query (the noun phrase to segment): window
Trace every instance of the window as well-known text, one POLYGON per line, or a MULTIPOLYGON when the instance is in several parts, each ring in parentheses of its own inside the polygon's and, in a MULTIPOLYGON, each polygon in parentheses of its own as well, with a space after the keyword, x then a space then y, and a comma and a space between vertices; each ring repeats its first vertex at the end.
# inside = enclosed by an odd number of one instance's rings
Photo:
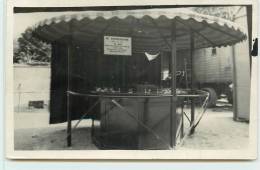
POLYGON ((212 48, 212 56, 217 54, 216 48, 212 48))

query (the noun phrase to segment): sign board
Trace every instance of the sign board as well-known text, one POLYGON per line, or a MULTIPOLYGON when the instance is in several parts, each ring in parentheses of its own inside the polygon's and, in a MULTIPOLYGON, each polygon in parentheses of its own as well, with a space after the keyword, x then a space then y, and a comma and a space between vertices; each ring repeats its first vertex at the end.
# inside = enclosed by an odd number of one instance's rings
POLYGON ((132 55, 132 41, 131 37, 127 37, 111 36, 104 36, 104 54, 107 55, 132 55))

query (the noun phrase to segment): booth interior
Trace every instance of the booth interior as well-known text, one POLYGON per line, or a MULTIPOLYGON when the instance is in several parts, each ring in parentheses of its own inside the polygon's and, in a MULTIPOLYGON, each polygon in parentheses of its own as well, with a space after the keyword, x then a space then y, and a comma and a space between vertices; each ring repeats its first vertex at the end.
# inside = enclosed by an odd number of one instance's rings
MULTIPOLYGON (((61 68, 66 69, 60 72, 65 76, 61 80, 59 75, 52 79, 52 89, 62 89, 65 94, 69 88, 69 94, 68 98, 63 98, 63 102, 68 104, 72 121, 81 118, 84 113, 89 112, 83 118, 89 118, 100 121, 100 126, 93 125, 92 137, 95 143, 100 147, 104 149, 165 149, 170 147, 169 141, 170 122, 171 72, 171 53, 166 51, 158 51, 157 53, 141 52, 134 52, 130 55, 107 55, 103 53, 103 49, 95 51, 81 45, 74 45, 71 50, 72 57, 68 60, 61 57, 53 57, 53 64, 58 63, 58 66, 53 65, 52 72, 57 73, 61 68), (65 67, 60 67, 62 62, 65 67), (153 56, 152 61, 149 57, 153 56), (96 104, 97 100, 100 103, 96 104)), ((178 54, 182 54, 177 59, 178 66, 177 67, 176 80, 177 94, 191 94, 190 72, 187 71, 186 66, 190 60, 187 51, 179 51, 178 54)), ((188 105, 186 108, 190 107, 188 96, 177 99, 177 124, 180 125, 181 118, 184 105, 188 105)), ((51 93, 55 96, 52 100, 52 105, 56 105, 50 109, 58 109, 55 107, 60 105, 61 100, 56 93, 51 93)), ((53 55, 57 55, 55 45, 53 45, 53 55)), ((185 135, 179 130, 178 135, 185 135)), ((68 116, 64 114, 64 122, 68 116)), ((55 121, 55 117, 51 117, 51 121, 55 121)), ((63 107, 65 113, 67 113, 66 107, 63 107)), ((66 50, 57 50, 60 52, 68 51, 66 50)))

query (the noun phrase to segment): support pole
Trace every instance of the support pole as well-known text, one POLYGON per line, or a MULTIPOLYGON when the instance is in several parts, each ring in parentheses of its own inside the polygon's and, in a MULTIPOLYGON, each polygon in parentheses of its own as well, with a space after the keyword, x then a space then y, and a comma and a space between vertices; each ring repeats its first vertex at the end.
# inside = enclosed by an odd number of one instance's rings
POLYGON ((236 120, 234 121, 238 120, 238 116, 237 103, 237 72, 236 59, 235 55, 236 57, 235 51, 236 53, 235 48, 234 44, 231 48, 232 52, 232 56, 233 68, 233 91, 232 89, 233 95, 233 120, 236 120))
POLYGON ((125 91, 126 89, 126 67, 127 69, 126 64, 126 57, 124 56, 122 56, 121 60, 122 58, 122 63, 121 70, 122 68, 121 72, 122 70, 122 76, 121 74, 122 78, 121 81, 122 79, 122 86, 125 91))
MULTIPOLYGON (((194 49, 194 38, 193 31, 191 31, 190 34, 190 53, 191 69, 191 91, 193 94, 195 86, 194 83, 193 65, 194 49)), ((195 103, 194 98, 191 98, 191 117, 190 126, 193 126, 195 118, 195 103)), ((191 128, 190 135, 194 133, 195 129, 196 128, 191 128)))
POLYGON ((71 20, 69 27, 70 31, 70 35, 68 36, 67 49, 67 146, 70 147, 72 142, 71 141, 72 136, 71 131, 72 133, 71 122, 72 118, 71 118, 70 101, 70 97, 68 91, 72 90, 70 88, 70 61, 71 63, 70 58, 71 60, 73 53, 72 55, 73 43, 73 30, 72 25, 73 27, 73 23, 71 20))
MULTIPOLYGON (((71 145, 71 114, 69 104, 70 106, 69 99, 69 93, 67 93, 67 146, 70 147, 71 145)), ((68 68, 66 69, 68 69, 67 73, 68 75, 67 74, 68 78, 67 76, 68 81, 67 86, 68 86, 67 88, 69 92, 70 88, 70 69, 69 64, 71 56, 71 44, 69 44, 67 48, 68 48, 67 55, 68 68)))
POLYGON ((176 43, 176 24, 175 19, 172 23, 172 30, 171 48, 171 65, 170 63, 171 69, 171 95, 172 95, 170 99, 170 145, 173 149, 176 145, 176 132, 177 124, 176 105, 177 100, 176 95, 176 56, 177 52, 176 43))
POLYGON ((92 119, 91 132, 91 138, 95 137, 94 136, 94 127, 95 129, 94 121, 95 121, 93 117, 92 119))
POLYGON ((180 134, 181 132, 180 136, 181 140, 184 136, 184 112, 183 114, 184 110, 184 101, 185 100, 181 101, 181 130, 180 134))

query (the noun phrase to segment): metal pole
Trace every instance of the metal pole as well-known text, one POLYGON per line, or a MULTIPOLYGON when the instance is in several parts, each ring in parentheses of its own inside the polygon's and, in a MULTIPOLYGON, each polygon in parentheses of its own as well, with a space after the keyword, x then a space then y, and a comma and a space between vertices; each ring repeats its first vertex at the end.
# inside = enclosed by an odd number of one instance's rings
MULTIPOLYGON (((190 33, 190 52, 191 68, 191 91, 193 94, 194 90, 194 80, 193 67, 193 63, 194 47, 194 36, 192 30, 190 33)), ((190 125, 193 126, 195 118, 195 103, 194 98, 191 98, 191 118, 190 125)), ((195 130, 195 128, 192 128, 190 132, 190 134, 193 134, 195 130)))
POLYGON ((184 136, 184 112, 183 114, 184 110, 184 101, 185 100, 181 101, 181 133, 180 131, 181 135, 180 138, 182 139, 184 136))
POLYGON ((71 126, 72 126, 71 123, 71 116, 69 96, 70 94, 69 95, 68 91, 70 91, 70 59, 72 56, 72 49, 73 47, 72 42, 73 44, 72 39, 73 32, 72 27, 73 23, 71 20, 70 25, 70 35, 68 37, 69 43, 68 41, 67 51, 67 146, 70 147, 71 145, 71 140, 72 136, 71 131, 72 133, 71 126))
POLYGON ((170 145, 173 149, 176 145, 176 126, 177 122, 176 107, 177 98, 176 97, 176 56, 177 52, 176 45, 176 24, 175 19, 172 23, 172 30, 171 48, 171 65, 170 63, 171 69, 171 95, 172 95, 170 99, 170 145))
POLYGON ((231 48, 232 52, 232 56, 233 68, 233 90, 232 88, 233 96, 233 119, 236 120, 238 119, 237 101, 237 71, 236 66, 235 47, 234 44, 231 48))
MULTIPOLYGON (((236 54, 235 45, 232 45, 231 50, 232 55, 233 71, 233 76, 232 74, 233 80, 232 78, 233 87, 232 92, 233 101, 232 106, 233 104, 233 120, 238 120, 238 116, 237 103, 237 75, 236 56, 235 58, 236 54)), ((235 16, 233 16, 232 21, 235 22, 235 16)), ((249 41, 250 43, 250 38, 249 41)))
POLYGON ((184 67, 185 71, 184 69, 185 73, 185 86, 187 90, 188 88, 188 76, 187 65, 187 61, 185 57, 184 59, 184 67))
MULTIPOLYGON (((70 147, 71 145, 71 114, 69 104, 70 106, 69 101, 69 95, 71 94, 67 93, 67 146, 70 147)), ((67 78, 68 80, 67 85, 68 87, 67 88, 69 92, 70 88, 69 84, 70 80, 70 76, 69 61, 71 60, 69 60, 71 56, 71 44, 69 44, 67 48, 67 60, 68 64, 67 62, 68 67, 67 70, 68 68, 67 75, 68 73, 67 78)))

